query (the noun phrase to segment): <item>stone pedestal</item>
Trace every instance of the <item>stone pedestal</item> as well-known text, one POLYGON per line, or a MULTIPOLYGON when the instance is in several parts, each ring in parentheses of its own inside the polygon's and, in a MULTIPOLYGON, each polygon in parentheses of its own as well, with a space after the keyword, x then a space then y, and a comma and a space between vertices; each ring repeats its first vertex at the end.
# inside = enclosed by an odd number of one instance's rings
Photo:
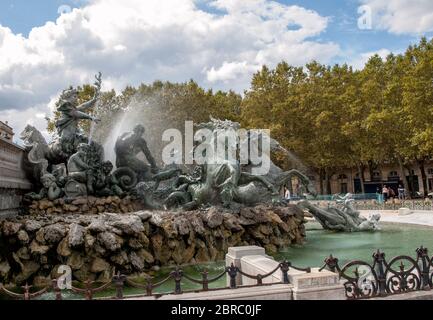
MULTIPOLYGON (((295 270, 291 268, 288 272, 289 281, 291 287, 293 300, 346 300, 344 287, 340 281, 338 274, 325 270, 319 271, 319 268, 312 268, 310 273, 295 270)), ((232 263, 245 273, 252 275, 264 275, 274 270, 278 267, 279 263, 272 258, 266 255, 264 249, 256 246, 251 247, 241 247, 229 248, 229 252, 226 256, 226 266, 232 263)), ((262 280, 264 284, 279 283, 283 282, 282 271, 278 270, 272 275, 262 280)), ((254 285, 258 282, 254 279, 239 275, 237 281, 237 285, 254 285)))
POLYGON ((289 270, 289 280, 293 285, 293 300, 346 300, 344 286, 340 283, 338 274, 325 270, 319 271, 319 268, 312 268, 310 273, 307 273, 294 270, 289 270))
MULTIPOLYGON (((227 268, 232 264, 242 270, 241 262, 241 258, 245 256, 252 256, 269 257, 265 253, 265 249, 261 247, 257 246, 244 246, 240 247, 230 247, 227 254, 225 259, 227 268)), ((242 285, 242 277, 240 274, 237 276, 236 283, 238 285, 242 285)), ((227 285, 230 286, 230 280, 227 276, 227 285)))
MULTIPOLYGON (((271 257, 264 255, 252 255, 250 256, 245 256, 241 258, 241 270, 245 273, 252 275, 264 275, 275 269, 279 266, 279 262, 276 261, 271 257)), ((275 273, 268 277, 263 279, 262 283, 266 284, 273 283, 281 283, 283 278, 282 277, 282 273, 279 269, 275 273)), ((257 285, 257 280, 246 277, 242 277, 242 285, 257 285)))

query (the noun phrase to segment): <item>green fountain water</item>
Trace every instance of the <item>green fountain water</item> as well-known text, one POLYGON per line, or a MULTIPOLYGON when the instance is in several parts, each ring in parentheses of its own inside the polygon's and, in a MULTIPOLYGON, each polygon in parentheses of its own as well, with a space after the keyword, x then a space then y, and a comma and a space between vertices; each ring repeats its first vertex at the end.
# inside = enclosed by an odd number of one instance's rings
POLYGON ((388 260, 397 255, 408 255, 416 258, 415 250, 422 245, 433 250, 433 229, 430 227, 398 224, 382 223, 382 230, 377 232, 338 233, 327 231, 322 229, 315 223, 309 223, 307 226, 307 237, 304 245, 288 248, 275 256, 276 260, 286 259, 296 265, 301 267, 312 266, 319 266, 323 265, 324 259, 331 254, 339 259, 341 265, 351 260, 363 260, 367 262, 372 262, 372 254, 379 249, 385 253, 388 260))

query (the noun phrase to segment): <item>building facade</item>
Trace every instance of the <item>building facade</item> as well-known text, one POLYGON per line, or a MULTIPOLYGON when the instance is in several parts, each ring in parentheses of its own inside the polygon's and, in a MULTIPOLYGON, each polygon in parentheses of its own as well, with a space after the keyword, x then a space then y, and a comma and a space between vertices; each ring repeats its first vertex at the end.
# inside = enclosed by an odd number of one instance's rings
MULTIPOLYGON (((364 187, 365 193, 375 193, 385 185, 392 188, 397 195, 397 190, 399 185, 403 185, 403 179, 408 180, 409 188, 406 192, 415 195, 423 195, 426 190, 426 194, 433 192, 433 160, 425 161, 425 169, 427 184, 425 190, 423 185, 421 171, 419 167, 416 163, 411 164, 406 170, 407 177, 400 177, 398 165, 390 163, 382 165, 371 172, 366 168, 364 172, 364 187)), ((330 178, 331 194, 346 193, 350 193, 357 194, 362 193, 360 174, 356 168, 347 168, 339 171, 330 178)), ((320 190, 320 179, 319 175, 314 175, 309 178, 313 180, 317 190, 320 190)), ((323 180, 323 186, 327 183, 323 180)))

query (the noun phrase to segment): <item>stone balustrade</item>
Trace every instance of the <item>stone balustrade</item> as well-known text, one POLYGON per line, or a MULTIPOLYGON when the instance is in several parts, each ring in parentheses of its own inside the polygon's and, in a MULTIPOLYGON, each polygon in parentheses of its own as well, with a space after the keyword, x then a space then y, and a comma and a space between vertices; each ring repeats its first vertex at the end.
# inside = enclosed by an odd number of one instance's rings
POLYGON ((25 153, 24 149, 3 139, 0 139, 0 218, 16 214, 21 209, 22 196, 31 189, 31 184, 29 180, 27 180, 25 172, 22 166, 22 163, 25 153))

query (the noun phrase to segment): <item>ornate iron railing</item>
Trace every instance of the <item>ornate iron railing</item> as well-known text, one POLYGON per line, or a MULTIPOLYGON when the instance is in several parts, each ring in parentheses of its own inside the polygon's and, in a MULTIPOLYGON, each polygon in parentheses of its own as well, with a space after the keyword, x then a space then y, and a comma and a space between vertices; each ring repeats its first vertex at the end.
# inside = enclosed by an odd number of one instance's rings
MULTIPOLYGON (((264 284, 263 280, 278 272, 281 272, 282 278, 281 284, 290 284, 288 272, 291 268, 297 270, 307 272, 311 272, 311 268, 300 268, 293 266, 289 261, 283 261, 273 270, 266 274, 261 274, 253 275, 243 272, 237 267, 232 264, 224 269, 224 271, 210 279, 207 269, 201 273, 201 279, 196 279, 184 273, 178 266, 164 279, 156 283, 152 283, 152 277, 147 277, 144 284, 138 283, 119 272, 113 276, 111 282, 104 283, 98 287, 93 286, 97 283, 89 280, 81 284, 83 288, 71 286, 73 292, 82 296, 87 300, 93 300, 95 293, 101 292, 110 288, 114 288, 116 292, 114 299, 124 299, 124 289, 126 284, 134 288, 143 289, 144 296, 160 296, 166 294, 180 294, 188 292, 201 292, 226 289, 234 289, 238 288, 236 280, 239 274, 240 275, 256 280, 255 286, 271 285, 276 283, 264 284), (230 279, 228 287, 218 288, 209 288, 209 284, 217 281, 226 274, 230 279), (174 280, 174 290, 163 294, 158 293, 154 293, 154 290, 171 280, 174 280), (201 289, 197 290, 183 291, 181 285, 182 279, 186 279, 196 284, 201 285, 201 289)), ((48 292, 54 292, 56 300, 62 300, 62 290, 58 288, 58 283, 57 279, 53 279, 51 285, 44 288, 36 292, 31 292, 32 286, 26 285, 22 287, 23 293, 17 293, 7 289, 0 283, 0 293, 2 292, 13 299, 30 300, 37 298, 48 292)))
POLYGON ((332 256, 332 255, 325 260, 325 264, 320 270, 326 268, 333 272, 337 272, 344 283, 345 291, 347 299, 361 299, 385 296, 423 290, 431 290, 433 287, 433 257, 429 257, 427 248, 421 247, 416 250, 416 259, 409 256, 403 255, 395 257, 388 261, 386 260, 384 252, 378 251, 373 254, 373 262, 371 263, 359 260, 351 261, 340 267, 338 259, 332 256))
MULTIPOLYGON (((351 261, 342 266, 339 265, 339 260, 331 255, 325 259, 325 263, 318 271, 326 269, 338 273, 344 286, 347 299, 366 299, 423 290, 433 290, 433 257, 429 257, 427 248, 421 247, 416 250, 416 258, 405 255, 397 256, 388 261, 384 252, 378 250, 372 256, 372 262, 357 260, 351 261)), ((141 296, 158 296, 172 294, 180 294, 190 292, 202 292, 238 288, 236 279, 240 275, 257 281, 253 286, 260 286, 271 285, 277 283, 263 283, 263 280, 281 271, 282 279, 281 284, 290 284, 289 269, 293 269, 310 273, 312 268, 297 268, 287 261, 283 261, 277 265, 275 269, 265 274, 252 275, 244 272, 232 264, 219 274, 210 278, 207 270, 201 271, 201 279, 194 278, 186 274, 178 267, 171 271, 167 277, 154 284, 151 277, 147 277, 144 284, 136 282, 119 272, 113 276, 111 281, 96 287, 96 282, 89 280, 81 284, 81 288, 72 286, 72 291, 88 300, 94 300, 94 294, 109 289, 115 289, 115 296, 106 298, 121 299, 132 297, 124 295, 125 285, 143 290, 143 294, 134 295, 134 297, 141 296), (174 279, 174 290, 166 293, 155 293, 155 289, 174 279), (229 286, 220 288, 209 288, 209 284, 216 282, 227 274, 229 281, 229 286), (182 285, 183 278, 201 286, 198 290, 182 291, 182 285)), ((5 288, 0 282, 0 291, 13 299, 30 300, 35 299, 48 292, 54 292, 56 300, 63 300, 62 291, 58 286, 58 282, 55 278, 50 285, 35 292, 31 292, 32 286, 26 285, 22 287, 23 293, 17 293, 5 288)))
POLYGON ((390 200, 386 202, 380 203, 378 201, 366 200, 358 200, 354 202, 355 209, 360 210, 397 210, 401 208, 408 208, 412 210, 433 210, 433 202, 429 200, 399 200, 393 199, 395 200, 390 200))
MULTIPOLYGON (((408 208, 412 210, 422 210, 433 211, 433 201, 429 200, 401 200, 395 199, 394 200, 390 200, 381 203, 376 200, 355 200, 353 203, 353 207, 358 210, 397 210, 401 208, 408 208)), ((335 201, 311 201, 315 204, 321 207, 325 207, 325 208, 336 205, 335 201)))

